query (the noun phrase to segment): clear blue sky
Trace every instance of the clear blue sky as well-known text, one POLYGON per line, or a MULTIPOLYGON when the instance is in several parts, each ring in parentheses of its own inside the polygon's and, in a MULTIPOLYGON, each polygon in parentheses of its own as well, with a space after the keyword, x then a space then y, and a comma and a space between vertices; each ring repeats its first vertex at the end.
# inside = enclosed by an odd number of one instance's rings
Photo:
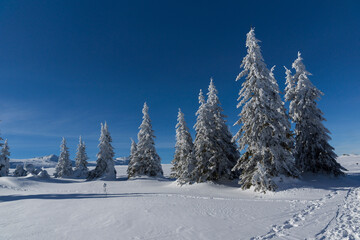
POLYGON ((235 81, 241 61, 246 54, 245 37, 251 26, 255 27, 256 35, 261 41, 263 55, 268 66, 277 65, 275 73, 280 89, 284 88, 285 76, 283 66, 290 67, 300 49, 308 70, 312 73, 311 80, 325 95, 319 104, 328 120, 325 124, 332 133, 332 144, 338 153, 360 153, 360 1, 87 1, 34 1, 0 1, 0 120, 1 137, 8 138, 13 158, 24 158, 58 153, 62 135, 67 138, 72 159, 74 157, 78 136, 82 135, 88 146, 88 155, 95 160, 101 121, 108 121, 117 157, 129 155, 130 137, 136 138, 142 115, 141 111, 144 100, 148 103, 156 137, 156 145, 163 162, 170 162, 174 151, 174 139, 177 110, 181 107, 191 130, 195 120, 194 114, 198 106, 198 93, 200 88, 207 90, 209 78, 213 77, 232 132, 236 132, 239 127, 231 127, 237 118, 236 100, 241 83, 235 81))

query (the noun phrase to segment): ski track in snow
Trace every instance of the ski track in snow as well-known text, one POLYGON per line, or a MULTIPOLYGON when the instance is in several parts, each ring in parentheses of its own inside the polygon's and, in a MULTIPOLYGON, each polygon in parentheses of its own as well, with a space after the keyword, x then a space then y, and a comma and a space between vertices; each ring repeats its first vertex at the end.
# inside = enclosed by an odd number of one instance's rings
POLYGON ((317 233, 316 239, 335 239, 333 240, 342 239, 355 240, 360 239, 360 188, 350 188, 346 196, 342 205, 340 205, 336 215, 334 219, 318 234, 317 233))
MULTIPOLYGON (((317 210, 323 206, 326 202, 333 198, 338 194, 337 191, 330 191, 332 192, 328 194, 322 198, 321 199, 309 201, 310 203, 307 207, 293 215, 292 217, 281 224, 279 225, 273 225, 270 231, 264 235, 259 236, 251 238, 251 240, 262 240, 280 238, 285 238, 289 237, 289 231, 293 228, 299 227, 303 225, 306 219, 306 217, 312 214, 317 210)), ((340 239, 342 238, 337 238, 340 239)))

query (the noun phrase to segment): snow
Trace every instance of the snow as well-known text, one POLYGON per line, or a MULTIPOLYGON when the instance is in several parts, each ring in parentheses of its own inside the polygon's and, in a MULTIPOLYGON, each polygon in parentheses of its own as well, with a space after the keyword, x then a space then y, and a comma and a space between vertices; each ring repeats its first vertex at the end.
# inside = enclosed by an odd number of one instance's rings
MULTIPOLYGON (((103 181, 86 181, 78 179, 44 179, 32 175, 24 177, 0 177, 0 239, 306 239, 360 239, 360 155, 343 155, 336 160, 349 171, 347 176, 338 178, 325 176, 307 175, 300 179, 290 179, 285 183, 277 182, 280 189, 276 192, 259 193, 252 190, 241 190, 235 181, 222 184, 204 183, 180 186, 174 180, 169 178, 171 164, 162 164, 165 178, 138 177, 130 180, 126 178, 126 166, 116 166, 117 176, 116 181, 106 181, 108 194, 104 194, 103 181)), ((55 168, 46 168, 51 176, 55 168)))

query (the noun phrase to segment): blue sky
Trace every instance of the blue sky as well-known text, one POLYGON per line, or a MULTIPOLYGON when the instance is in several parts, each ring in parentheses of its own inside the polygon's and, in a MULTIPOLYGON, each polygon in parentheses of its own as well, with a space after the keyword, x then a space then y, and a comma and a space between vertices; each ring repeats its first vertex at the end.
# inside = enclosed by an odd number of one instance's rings
POLYGON ((195 122, 194 114, 198 106, 197 97, 200 88, 206 90, 211 76, 214 81, 232 132, 236 132, 239 127, 231 127, 237 119, 236 101, 241 82, 235 82, 242 59, 246 55, 245 40, 250 27, 255 27, 256 36, 260 39, 264 58, 268 66, 277 65, 275 75, 283 91, 285 80, 284 65, 290 67, 300 49, 308 70, 312 73, 311 80, 325 95, 319 104, 328 121, 324 123, 332 133, 332 144, 338 153, 360 153, 360 69, 360 1, 199 1, 18 1, 0 1, 0 129, 2 138, 8 138, 13 158, 24 158, 58 153, 62 135, 67 138, 72 159, 74 157, 78 136, 82 135, 86 143, 91 160, 95 160, 101 122, 108 121, 117 157, 129 155, 130 137, 135 139, 142 116, 141 111, 144 100, 148 103, 155 133, 157 150, 165 163, 170 162, 174 151, 174 139, 177 111, 181 106, 190 129, 195 122))

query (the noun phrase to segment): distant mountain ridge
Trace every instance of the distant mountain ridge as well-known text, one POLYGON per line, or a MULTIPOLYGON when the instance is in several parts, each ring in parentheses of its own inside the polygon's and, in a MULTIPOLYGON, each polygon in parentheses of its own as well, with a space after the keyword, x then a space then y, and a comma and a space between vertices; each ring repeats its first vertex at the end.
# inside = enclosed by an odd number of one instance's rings
POLYGON ((53 154, 49 155, 41 157, 37 157, 26 159, 10 159, 10 168, 14 168, 18 165, 21 164, 19 165, 31 164, 35 166, 33 167, 37 167, 42 168, 40 167, 49 168, 55 167, 58 161, 58 156, 57 156, 53 154))
MULTIPOLYGON (((38 168, 44 167, 45 168, 52 168, 56 167, 58 160, 58 156, 53 154, 41 157, 37 157, 26 159, 10 159, 10 168, 16 168, 16 166, 20 164, 21 165, 31 164, 38 168)), ((114 159, 115 165, 127 165, 129 162, 129 157, 119 157, 114 159)), ((88 167, 95 166, 96 166, 96 162, 91 162, 92 161, 88 162, 88 167)), ((75 162, 71 160, 73 168, 75 166, 75 162)))

